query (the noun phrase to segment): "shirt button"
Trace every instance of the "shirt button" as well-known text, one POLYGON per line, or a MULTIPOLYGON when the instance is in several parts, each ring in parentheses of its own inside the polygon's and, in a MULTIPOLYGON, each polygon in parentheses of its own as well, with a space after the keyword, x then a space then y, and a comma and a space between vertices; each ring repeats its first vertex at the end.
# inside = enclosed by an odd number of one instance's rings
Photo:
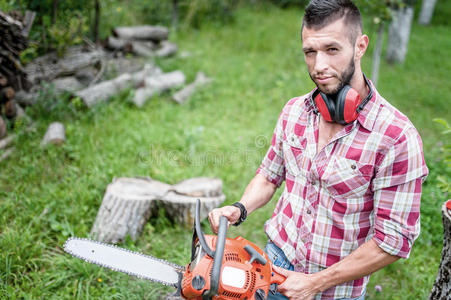
POLYGON ((293 137, 291 137, 291 141, 294 142, 295 140, 295 138, 293 137))
POLYGON ((356 165, 351 165, 351 167, 354 171, 356 169, 356 165))
POLYGON ((307 214, 311 214, 311 210, 309 208, 307 211, 307 214))
POLYGON ((317 183, 314 181, 312 181, 311 184, 314 185, 317 183))

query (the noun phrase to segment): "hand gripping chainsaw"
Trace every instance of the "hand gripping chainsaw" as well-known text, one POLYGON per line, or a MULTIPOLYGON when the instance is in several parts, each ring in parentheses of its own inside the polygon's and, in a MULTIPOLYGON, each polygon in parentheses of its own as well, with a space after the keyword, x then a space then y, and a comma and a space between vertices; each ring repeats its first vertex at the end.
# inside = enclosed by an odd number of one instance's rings
POLYGON ((185 299, 207 300, 236 300, 240 299, 257 300, 267 299, 269 293, 276 293, 277 285, 282 283, 286 278, 273 270, 271 262, 266 253, 253 243, 239 236, 234 239, 226 238, 228 221, 226 217, 221 217, 217 236, 203 234, 200 222, 200 203, 198 199, 196 205, 195 225, 192 244, 191 261, 185 268, 181 266, 153 257, 95 241, 77 238, 69 238, 64 245, 64 250, 74 256, 98 265, 177 288, 177 293, 185 299))

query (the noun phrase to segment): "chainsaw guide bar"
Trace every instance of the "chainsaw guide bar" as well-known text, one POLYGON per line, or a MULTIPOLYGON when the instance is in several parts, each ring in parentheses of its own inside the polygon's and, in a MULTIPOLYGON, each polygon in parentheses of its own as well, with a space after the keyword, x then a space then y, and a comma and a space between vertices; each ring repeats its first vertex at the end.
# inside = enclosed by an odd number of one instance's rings
POLYGON ((157 258, 137 252, 104 243, 83 238, 69 238, 64 245, 64 250, 73 256, 83 260, 109 269, 152 281, 177 288, 180 288, 180 282, 185 271, 185 267, 157 258))

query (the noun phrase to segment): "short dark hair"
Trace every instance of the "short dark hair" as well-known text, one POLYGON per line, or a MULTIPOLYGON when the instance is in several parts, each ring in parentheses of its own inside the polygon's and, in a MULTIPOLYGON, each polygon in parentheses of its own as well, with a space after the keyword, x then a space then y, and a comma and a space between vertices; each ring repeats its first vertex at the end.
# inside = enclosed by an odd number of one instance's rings
POLYGON ((320 29, 330 24, 331 23, 344 17, 345 24, 351 27, 350 36, 351 43, 354 43, 359 33, 360 35, 363 29, 361 15, 359 10, 353 2, 349 0, 311 0, 306 7, 302 25, 302 30, 304 27, 316 29, 320 29))

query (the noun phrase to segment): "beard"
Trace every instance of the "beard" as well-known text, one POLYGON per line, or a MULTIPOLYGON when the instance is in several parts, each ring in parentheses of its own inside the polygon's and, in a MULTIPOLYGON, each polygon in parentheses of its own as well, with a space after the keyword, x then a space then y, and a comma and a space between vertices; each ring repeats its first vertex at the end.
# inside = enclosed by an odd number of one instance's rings
POLYGON ((340 74, 331 74, 332 76, 337 78, 339 83, 334 86, 330 87, 321 86, 315 81, 314 77, 321 74, 313 74, 309 72, 310 77, 320 91, 328 96, 332 97, 336 96, 339 91, 346 85, 349 85, 354 74, 355 70, 355 65, 354 60, 352 57, 346 69, 340 74))

